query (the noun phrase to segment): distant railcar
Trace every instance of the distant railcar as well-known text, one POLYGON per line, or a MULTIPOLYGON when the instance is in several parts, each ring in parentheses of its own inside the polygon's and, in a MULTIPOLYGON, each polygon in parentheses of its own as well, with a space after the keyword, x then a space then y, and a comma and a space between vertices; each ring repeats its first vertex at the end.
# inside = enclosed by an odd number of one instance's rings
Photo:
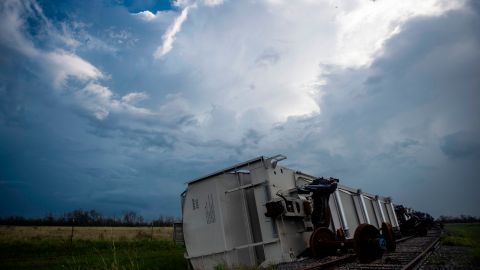
POLYGON ((434 220, 432 216, 427 213, 419 212, 421 211, 416 211, 410 208, 405 207, 402 205, 395 205, 395 212, 398 218, 400 231, 402 236, 409 236, 414 235, 423 236, 427 235, 428 230, 434 226, 434 220))

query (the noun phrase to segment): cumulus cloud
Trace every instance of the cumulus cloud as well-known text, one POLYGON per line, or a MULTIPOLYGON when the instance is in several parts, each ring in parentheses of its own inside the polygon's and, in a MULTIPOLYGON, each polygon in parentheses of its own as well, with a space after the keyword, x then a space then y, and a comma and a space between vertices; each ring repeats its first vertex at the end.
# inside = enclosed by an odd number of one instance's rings
MULTIPOLYGON (((30 27, 26 21, 27 17, 38 24, 39 32, 44 32, 49 37, 57 38, 60 35, 44 15, 42 10, 35 1, 6 1, 2 6, 2 26, 1 39, 3 44, 35 60, 41 65, 47 68, 47 72, 51 75, 55 86, 60 87, 70 77, 84 81, 89 80, 96 80, 103 77, 102 72, 90 63, 72 52, 66 51, 60 48, 50 51, 45 51, 37 47, 32 40, 35 38, 28 35, 24 30, 30 27)), ((69 40, 67 44, 71 44, 69 40)), ((64 40, 70 39, 66 38, 64 40)))
POLYGON ((128 104, 135 104, 139 102, 148 98, 148 96, 146 93, 142 92, 134 92, 126 95, 121 98, 122 101, 128 104))
POLYGON ((107 88, 97 84, 91 83, 81 90, 76 93, 77 97, 86 108, 93 112, 98 119, 102 120, 106 118, 109 113, 109 109, 113 106, 112 99, 112 92, 107 88))
MULTIPOLYGON (((480 37, 475 29, 480 23, 478 10, 472 14, 471 5, 459 10, 449 12, 440 17, 418 18, 405 24, 402 31, 385 42, 383 54, 379 56, 368 66, 353 69, 340 66, 331 67, 322 87, 325 93, 319 100, 323 113, 310 117, 289 120, 270 131, 269 135, 261 138, 258 144, 264 146, 264 152, 274 153, 278 151, 288 154, 292 165, 317 174, 338 176, 344 183, 377 193, 389 194, 399 203, 407 204, 420 209, 426 209, 436 216, 443 213, 456 214, 461 211, 478 212, 474 207, 469 207, 467 201, 479 203, 476 194, 468 191, 480 189, 477 179, 480 174, 478 167, 478 156, 480 124, 474 117, 480 113, 478 104, 480 79, 472 71, 480 71, 480 53, 474 48, 480 45, 480 37), (425 194, 432 194, 444 198, 462 196, 462 200, 437 200, 425 201, 425 194)), ((243 151, 252 155, 256 150, 247 148, 243 151)))
POLYGON ((208 6, 215 6, 220 5, 224 3, 224 0, 204 0, 203 3, 208 6))
MULTIPOLYGON (((478 11, 462 1, 341 1, 175 1, 173 10, 132 14, 126 9, 100 4, 95 12, 79 12, 72 23, 70 17, 48 18, 39 14, 39 24, 28 24, 42 8, 25 8, 29 1, 5 1, 1 3, 0 43, 3 59, 0 76, 1 123, 24 118, 34 133, 25 129, 25 141, 18 142, 18 131, 6 125, 0 126, 3 149, 0 153, 9 168, 1 179, 27 182, 39 176, 52 181, 48 187, 65 197, 55 197, 57 201, 84 202, 96 197, 98 205, 113 207, 111 189, 141 194, 154 187, 165 192, 165 204, 175 205, 185 180, 255 156, 282 153, 288 156, 287 165, 313 174, 340 177, 343 184, 394 197, 395 201, 432 209, 432 214, 440 214, 443 209, 464 209, 470 213, 479 212, 460 203, 424 202, 425 194, 433 191, 444 197, 456 195, 475 201, 478 173, 478 124, 472 116, 479 115, 478 78, 479 62, 478 11), (25 175, 13 165, 32 163, 32 175, 25 175), (451 178, 460 179, 461 184, 452 184, 451 178), (50 96, 44 89, 57 89, 50 96), (112 14, 107 18, 97 14, 112 14)), ((140 207, 153 207, 152 195, 140 207)), ((19 200, 2 192, 0 200, 19 200)), ((73 10, 87 8, 72 1, 73 10)))
POLYGON ((335 17, 336 24, 338 25, 336 53, 334 64, 338 64, 347 67, 352 67, 366 65, 370 64, 374 58, 375 54, 381 52, 385 41, 401 31, 403 24, 412 18, 420 16, 438 16, 445 13, 446 11, 458 9, 465 5, 465 1, 441 1, 431 0, 419 2, 414 1, 363 1, 356 3, 354 8, 350 8, 347 3, 340 3, 336 4, 339 12, 335 17))
POLYGON ((150 21, 155 19, 156 17, 157 16, 150 11, 148 10, 144 11, 143 11, 133 14, 136 16, 137 16, 142 19, 146 21, 150 21))
POLYGON ((108 116, 110 112, 125 112, 139 116, 153 115, 148 109, 134 106, 135 103, 148 97, 145 93, 139 93, 137 92, 129 93, 120 99, 115 98, 111 90, 101 85, 94 83, 89 83, 81 90, 76 93, 77 98, 83 106, 93 113, 97 119, 102 120, 108 116))
POLYGON ((83 81, 96 80, 103 78, 104 76, 100 70, 87 61, 72 53, 67 52, 62 50, 51 52, 39 53, 40 57, 45 59, 46 66, 50 67, 49 72, 53 75, 54 84, 56 88, 61 88, 66 83, 67 79, 72 77, 79 80, 83 81))
POLYGON ((155 12, 155 13, 149 10, 144 10, 146 11, 141 11, 136 13, 132 13, 133 17, 137 18, 146 23, 152 23, 154 24, 158 22, 161 22, 162 24, 156 24, 156 27, 159 27, 160 30, 164 30, 164 26, 162 25, 165 22, 169 24, 171 24, 172 19, 174 21, 178 14, 178 12, 174 10, 159 10, 155 12))
MULTIPOLYGON (((76 80, 76 83, 83 83, 87 85, 74 94, 84 108, 92 112, 98 120, 104 120, 111 111, 118 112, 127 112, 133 115, 147 115, 152 114, 149 110, 137 107, 132 104, 148 97, 145 93, 129 93, 119 100, 115 98, 111 90, 107 87, 101 85, 100 80, 106 78, 102 71, 86 60, 79 56, 73 51, 67 51, 68 47, 47 50, 40 48, 33 41, 36 36, 31 36, 23 30, 29 27, 27 19, 35 21, 39 32, 43 32, 47 37, 60 40, 68 46, 79 42, 73 42, 68 32, 65 36, 46 18, 40 6, 34 1, 7 1, 2 4, 2 27, 1 40, 3 44, 35 61, 38 66, 37 71, 41 76, 43 72, 50 77, 54 88, 63 90, 73 88, 68 85, 71 79, 76 80)), ((63 28, 64 35, 67 29, 63 28)))
MULTIPOLYGON (((182 27, 181 37, 171 26, 164 36, 166 41, 176 39, 174 55, 170 61, 166 60, 162 65, 169 73, 180 74, 185 78, 178 84, 184 89, 188 89, 188 95, 183 96, 191 105, 190 110, 196 117, 200 126, 215 118, 208 114, 217 113, 223 106, 232 116, 230 121, 217 122, 228 131, 228 136, 211 134, 205 136, 215 140, 225 137, 239 141, 241 137, 236 129, 261 129, 263 133, 273 126, 296 117, 306 117, 322 113, 321 96, 325 94, 324 84, 330 67, 356 68, 369 65, 375 58, 382 54, 385 41, 401 32, 403 25, 414 18, 436 16, 462 7, 462 1, 450 4, 439 1, 427 1, 419 4, 412 0, 399 4, 393 1, 353 1, 341 3, 318 1, 302 1, 292 5, 287 1, 271 2, 250 2, 246 3, 226 2, 214 9, 201 5, 188 13, 188 26, 182 27), (261 126, 249 116, 261 112, 263 122, 261 126), (248 20, 243 19, 248 13, 248 20)), ((155 53, 157 58, 169 51, 171 42, 165 42, 155 53)), ((178 6, 188 5, 182 1, 178 6)))

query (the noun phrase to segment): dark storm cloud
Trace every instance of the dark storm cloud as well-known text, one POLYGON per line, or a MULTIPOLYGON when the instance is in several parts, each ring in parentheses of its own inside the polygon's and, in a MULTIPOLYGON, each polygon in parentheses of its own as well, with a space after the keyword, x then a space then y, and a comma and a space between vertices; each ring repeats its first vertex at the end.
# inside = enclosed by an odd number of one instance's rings
MULTIPOLYGON (((58 4, 39 2, 51 23, 40 22, 26 33, 3 23, 0 42, 0 215, 20 214, 39 215, 49 212, 59 213, 77 208, 93 208, 110 215, 132 209, 152 218, 160 214, 180 215, 179 196, 188 180, 259 155, 285 154, 290 158, 283 163, 312 174, 339 177, 343 183, 369 192, 392 196, 394 200, 436 214, 478 214, 479 147, 480 83, 480 23, 477 4, 436 17, 415 18, 402 26, 402 31, 388 40, 371 65, 357 68, 347 68, 320 63, 322 86, 317 101, 322 112, 301 116, 291 116, 286 121, 274 122, 268 115, 268 108, 289 107, 290 102, 255 108, 243 114, 235 114, 248 102, 235 105, 228 102, 243 99, 253 102, 265 86, 259 80, 240 85, 236 98, 224 102, 224 97, 233 96, 228 72, 232 69, 235 88, 241 69, 222 60, 225 55, 207 46, 220 41, 215 31, 201 33, 210 43, 195 44, 199 50, 171 51, 171 58, 154 61, 152 55, 169 23, 179 14, 165 11, 149 23, 129 13, 164 8, 149 6, 149 0, 142 4, 125 2, 126 8, 116 3, 71 1, 58 4), (66 70, 70 72, 58 87, 54 82, 55 76, 66 70), (130 101, 132 92, 145 99, 130 101), (210 63, 215 60, 222 64, 218 70, 210 63), (190 53, 198 58, 180 58, 190 53), (77 65, 67 65, 72 58, 77 65), (207 103, 208 108, 197 105, 207 103), (24 51, 34 51, 33 56, 24 51)), ((252 48, 253 52, 248 58, 249 68, 256 64, 268 71, 288 60, 288 50, 252 48)), ((237 56, 237 42, 220 45, 237 56)), ((200 35, 186 21, 184 27, 185 34, 200 35)), ((208 20, 192 12, 202 30, 208 20)), ((178 35, 178 44, 186 44, 185 36, 178 35)), ((235 24, 228 15, 222 14, 231 24, 235 24)), ((213 10, 199 9, 213 15, 213 10)), ((266 103, 275 96, 267 95, 266 103)), ((283 93, 275 87, 275 94, 283 93)))
POLYGON ((124 208, 128 208, 133 207, 137 209, 144 209, 148 208, 150 201, 151 203, 152 197, 150 196, 146 196, 142 195, 142 196, 135 194, 131 194, 131 191, 111 191, 109 192, 105 192, 101 194, 96 194, 93 199, 95 202, 110 204, 114 206, 119 206, 124 208))
POLYGON ((470 159, 468 158, 476 159, 480 159, 480 141, 479 136, 480 134, 472 132, 464 131, 460 131, 453 134, 448 135, 443 138, 443 143, 441 146, 442 151, 451 159, 470 159))
POLYGON ((319 100, 322 113, 318 116, 298 120, 294 119, 274 130, 277 140, 267 139, 259 143, 273 143, 271 148, 287 154, 292 165, 317 174, 339 177, 345 184, 371 192, 392 196, 397 201, 439 215, 443 213, 457 214, 463 211, 478 215, 479 200, 475 190, 480 190, 480 166, 478 158, 480 123, 477 118, 480 113, 480 32, 479 10, 469 6, 463 10, 450 12, 441 17, 416 19, 406 24, 401 32, 387 41, 381 55, 367 68, 351 69, 341 69, 331 66, 323 90, 326 94, 319 100), (452 158, 461 162, 451 162, 452 158))
MULTIPOLYGON (((58 9, 50 5, 44 6, 46 15, 60 20, 44 21, 41 10, 31 1, 10 1, 1 3, 3 22, 0 43, 1 70, 0 79, 0 158, 1 200, 0 215, 21 215, 34 216, 52 212, 57 214, 77 208, 95 208, 107 214, 133 208, 150 218, 160 214, 179 215, 179 195, 184 189, 183 182, 213 167, 202 162, 191 161, 187 164, 171 156, 173 150, 179 139, 174 129, 196 124, 191 115, 180 108, 175 95, 160 103, 159 116, 147 118, 133 115, 126 111, 110 114, 108 118, 100 120, 75 99, 75 94, 89 85, 82 76, 93 70, 84 59, 88 58, 113 73, 115 80, 98 81, 94 76, 88 75, 101 103, 94 99, 85 105, 96 109, 106 105, 122 106, 128 92, 142 88, 163 77, 148 69, 124 68, 129 64, 142 57, 151 58, 151 53, 142 44, 142 51, 133 42, 141 36, 143 44, 155 44, 146 40, 160 37, 162 33, 162 17, 154 25, 138 27, 150 33, 130 30, 137 24, 146 24, 122 9, 111 9, 103 5, 96 6, 91 13, 80 13, 86 4, 71 3, 58 9), (64 68, 72 68, 67 60, 76 60, 73 64, 85 69, 74 70, 57 88, 48 75, 50 71, 62 73, 64 68), (114 26, 98 23, 94 32, 86 22, 103 13, 108 13, 111 20, 118 23, 114 26), (61 39, 75 36, 80 43, 68 40, 71 44, 48 43, 48 38, 36 38, 40 33, 61 39), (64 57, 64 67, 56 67, 57 62, 44 62, 55 58, 47 57, 64 57), (69 46, 75 46, 75 54, 49 50, 61 45, 62 50, 70 50, 69 46), (22 27, 12 22, 23 22, 31 31, 22 33, 22 27), (126 20, 130 23, 125 29, 120 29, 126 20), (106 86, 114 87, 117 93, 110 92, 106 86), (132 77, 143 77, 133 84, 132 77), (117 55, 121 48, 123 56, 117 55)), ((163 94, 158 86, 152 96, 163 94)), ((168 87, 170 80, 160 87, 168 87)))

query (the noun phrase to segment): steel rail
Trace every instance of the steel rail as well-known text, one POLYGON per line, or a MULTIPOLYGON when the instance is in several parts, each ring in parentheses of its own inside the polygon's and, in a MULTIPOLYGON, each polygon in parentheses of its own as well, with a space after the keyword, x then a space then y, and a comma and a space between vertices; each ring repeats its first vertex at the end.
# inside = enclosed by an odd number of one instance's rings
MULTIPOLYGON (((364 265, 360 264, 357 266, 361 269, 366 269, 371 266, 377 269, 381 269, 385 267, 390 269, 390 267, 394 267, 398 269, 407 270, 411 270, 420 263, 421 259, 425 257, 434 247, 439 241, 440 236, 436 236, 434 240, 418 255, 407 263, 405 266, 399 265, 386 264, 372 264, 364 265)), ((332 268, 336 266, 340 266, 348 263, 353 261, 358 257, 354 254, 350 254, 324 262, 321 262, 301 268, 301 270, 315 270, 319 269, 332 268)), ((396 240, 396 244, 404 242, 408 240, 418 238, 415 236, 408 236, 396 240)))
POLYGON ((321 263, 320 263, 302 268, 302 270, 312 270, 321 269, 334 266, 340 264, 355 260, 356 259, 356 255, 355 254, 351 254, 349 255, 345 255, 339 258, 333 259, 329 261, 321 263))
POLYGON ((434 249, 435 245, 439 242, 440 238, 440 236, 438 236, 422 253, 417 256, 409 263, 402 268, 402 270, 409 270, 414 269, 414 268, 421 260, 422 259, 434 249))
MULTIPOLYGON (((338 264, 341 264, 349 262, 355 260, 357 256, 354 254, 348 254, 350 255, 345 255, 341 257, 325 262, 320 263, 302 268, 302 270, 313 270, 325 268, 334 266, 338 264)), ((414 237, 415 236, 407 236, 409 237, 404 237, 396 240, 396 243, 404 242, 405 241, 414 237)))
POLYGON ((405 241, 415 237, 416 236, 406 236, 408 237, 404 237, 396 240, 396 242, 397 244, 405 241))
POLYGON ((439 241, 441 235, 437 235, 435 231, 431 231, 430 235, 423 237, 410 237, 407 239, 399 239, 401 243, 411 239, 411 242, 406 242, 403 247, 397 247, 397 251, 384 255, 384 257, 371 263, 367 264, 346 265, 345 269, 381 269, 385 270, 390 269, 396 269, 409 270, 414 269, 420 265, 423 260, 431 251, 439 241))

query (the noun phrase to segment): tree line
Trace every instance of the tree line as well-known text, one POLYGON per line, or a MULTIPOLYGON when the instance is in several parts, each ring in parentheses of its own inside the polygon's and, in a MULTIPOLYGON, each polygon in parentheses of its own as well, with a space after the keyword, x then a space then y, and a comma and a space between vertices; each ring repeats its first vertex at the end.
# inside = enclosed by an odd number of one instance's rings
POLYGON ((60 216, 56 216, 50 213, 40 218, 28 218, 20 216, 0 217, 0 225, 23 226, 131 226, 129 227, 138 226, 171 226, 176 222, 181 222, 180 219, 172 216, 165 216, 161 215, 157 218, 150 221, 145 220, 143 216, 133 211, 124 211, 120 216, 106 216, 95 210, 87 210, 78 209, 65 213, 60 216))
POLYGON ((438 220, 439 221, 443 223, 479 223, 480 221, 480 217, 477 217, 469 215, 451 216, 443 216, 443 215, 439 217, 438 220))

